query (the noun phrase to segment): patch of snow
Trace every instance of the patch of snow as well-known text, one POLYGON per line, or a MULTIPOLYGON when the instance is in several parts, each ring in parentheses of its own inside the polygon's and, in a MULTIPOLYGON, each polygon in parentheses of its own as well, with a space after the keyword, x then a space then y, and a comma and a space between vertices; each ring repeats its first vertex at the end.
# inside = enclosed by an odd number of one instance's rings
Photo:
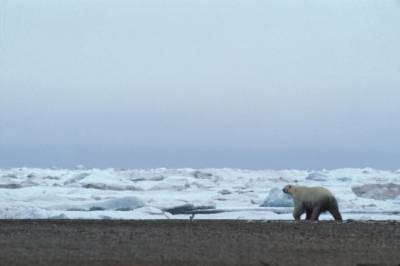
POLYGON ((47 211, 39 208, 31 207, 12 207, 8 208, 0 209, 0 219, 44 219, 49 218, 49 215, 47 211))
POLYGON ((114 198, 103 200, 92 201, 85 203, 75 203, 71 202, 67 204, 63 204, 50 206, 46 208, 50 210, 67 211, 104 211, 108 210, 123 211, 128 211, 143 207, 145 204, 144 202, 136 197, 131 196, 129 197, 114 198))
POLYGON ((100 201, 93 202, 93 203, 86 204, 86 208, 90 210, 98 209, 101 210, 112 210, 127 211, 136 209, 145 206, 145 204, 139 199, 135 197, 124 197, 122 198, 118 198, 100 201))

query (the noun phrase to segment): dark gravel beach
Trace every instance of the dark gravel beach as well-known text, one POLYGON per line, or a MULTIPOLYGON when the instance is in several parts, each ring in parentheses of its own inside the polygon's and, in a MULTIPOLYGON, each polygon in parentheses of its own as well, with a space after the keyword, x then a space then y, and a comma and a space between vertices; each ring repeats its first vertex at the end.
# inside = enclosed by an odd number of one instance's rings
POLYGON ((254 221, 250 222, 226 220, 200 221, 159 220, 155 221, 58 220, 1 220, 0 225, 0 265, 7 265, 361 265, 400 265, 400 222, 346 222, 342 223, 328 222, 313 223, 309 222, 268 221, 254 221))

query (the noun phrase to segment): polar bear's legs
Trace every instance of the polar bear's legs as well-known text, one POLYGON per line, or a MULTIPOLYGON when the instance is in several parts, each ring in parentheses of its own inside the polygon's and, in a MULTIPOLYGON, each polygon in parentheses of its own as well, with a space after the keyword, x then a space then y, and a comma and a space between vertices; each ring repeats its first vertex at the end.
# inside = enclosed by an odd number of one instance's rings
POLYGON ((337 203, 332 206, 331 207, 329 210, 329 211, 336 221, 342 221, 342 218, 340 213, 338 207, 337 203))
POLYGON ((293 216, 295 220, 300 220, 301 216, 304 212, 304 209, 300 206, 295 206, 293 213, 293 216))
POLYGON ((314 221, 318 221, 319 217, 319 216, 321 213, 321 207, 317 206, 313 208, 310 220, 314 221))
POLYGON ((311 218, 312 213, 312 209, 307 209, 306 212, 306 220, 310 220, 311 218))

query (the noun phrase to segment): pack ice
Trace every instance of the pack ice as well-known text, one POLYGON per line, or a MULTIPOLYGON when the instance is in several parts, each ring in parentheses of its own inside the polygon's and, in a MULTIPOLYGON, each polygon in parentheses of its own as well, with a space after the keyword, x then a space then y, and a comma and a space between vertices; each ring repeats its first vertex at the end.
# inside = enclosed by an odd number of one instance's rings
MULTIPOLYGON (((323 186, 331 190, 337 198, 344 219, 381 220, 400 220, 400 171, 388 171, 369 168, 359 169, 341 169, 314 171, 306 170, 262 170, 226 169, 129 169, 86 169, 81 167, 76 169, 49 169, 27 168, 0 169, 0 218, 5 219, 123 219, 286 219, 292 219, 292 200, 281 191, 286 184, 297 184, 309 186, 323 186)), ((326 213, 320 219, 332 219, 326 213)))

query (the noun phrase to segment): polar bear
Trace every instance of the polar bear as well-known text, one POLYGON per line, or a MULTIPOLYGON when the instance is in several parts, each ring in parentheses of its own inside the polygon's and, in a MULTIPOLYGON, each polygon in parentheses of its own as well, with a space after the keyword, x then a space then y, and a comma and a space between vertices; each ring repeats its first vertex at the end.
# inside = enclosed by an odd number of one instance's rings
POLYGON ((311 187, 292 185, 287 185, 283 188, 283 192, 290 195, 293 199, 294 203, 294 208, 293 215, 296 220, 300 220, 301 215, 306 212, 306 220, 311 220, 315 221, 318 220, 319 216, 322 212, 329 211, 337 222, 342 220, 342 218, 338 208, 338 204, 336 199, 332 193, 328 190, 322 187, 311 187))

